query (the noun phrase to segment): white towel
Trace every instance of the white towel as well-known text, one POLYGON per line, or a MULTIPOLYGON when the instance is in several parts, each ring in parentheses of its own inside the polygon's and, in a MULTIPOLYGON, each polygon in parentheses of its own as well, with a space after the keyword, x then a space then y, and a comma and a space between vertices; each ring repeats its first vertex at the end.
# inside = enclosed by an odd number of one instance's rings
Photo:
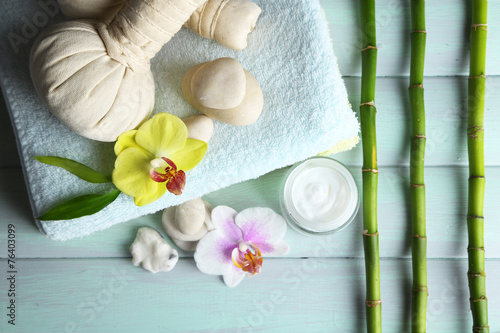
MULTIPOLYGON (((342 150, 352 147, 359 130, 359 124, 349 104, 345 87, 337 66, 330 39, 327 24, 318 0, 255 0, 263 10, 255 30, 249 36, 248 47, 240 52, 230 50, 183 29, 168 43, 151 62, 157 88, 154 113, 168 112, 182 118, 198 113, 184 100, 181 89, 181 80, 191 66, 222 57, 234 57, 260 82, 264 93, 265 103, 261 118, 251 126, 237 127, 217 122, 206 156, 196 168, 188 172, 185 192, 180 196, 167 194, 157 201, 144 207, 135 207, 132 198, 123 194, 113 203, 97 214, 68 221, 37 221, 40 228, 51 238, 61 240, 84 236, 143 215, 153 213, 162 209, 242 181, 258 177, 275 169, 290 165, 340 144, 342 150)), ((16 136, 34 216, 39 216, 57 204, 82 194, 110 192, 113 186, 88 184, 62 169, 42 164, 31 157, 53 155, 73 159, 104 173, 111 173, 114 161, 113 144, 91 141, 75 134, 58 121, 47 109, 36 94, 29 75, 28 60, 31 45, 42 28, 62 20, 55 0, 41 0, 20 5, 17 0, 4 0, 0 21, 2 57, 0 61, 1 84, 16 136)))

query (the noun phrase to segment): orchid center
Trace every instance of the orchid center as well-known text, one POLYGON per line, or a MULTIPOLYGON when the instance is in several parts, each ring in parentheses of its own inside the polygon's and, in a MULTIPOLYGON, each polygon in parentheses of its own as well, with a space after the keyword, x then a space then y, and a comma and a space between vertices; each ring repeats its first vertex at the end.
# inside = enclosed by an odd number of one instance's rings
POLYGON ((161 158, 157 158, 150 161, 151 168, 149 173, 152 180, 156 182, 161 183, 165 182, 168 191, 176 195, 182 194, 182 190, 184 189, 186 178, 184 171, 178 170, 176 164, 171 160, 162 156, 161 158), (158 169, 163 169, 163 173, 156 170, 158 169))
POLYGON ((234 265, 239 268, 248 275, 252 276, 260 272, 262 267, 263 259, 260 251, 258 247, 251 243, 240 242, 236 248, 232 252, 232 260, 234 265))
POLYGON ((151 159, 150 164, 153 169, 160 168, 165 168, 167 164, 166 163, 163 159, 164 158, 156 158, 152 160, 151 159))

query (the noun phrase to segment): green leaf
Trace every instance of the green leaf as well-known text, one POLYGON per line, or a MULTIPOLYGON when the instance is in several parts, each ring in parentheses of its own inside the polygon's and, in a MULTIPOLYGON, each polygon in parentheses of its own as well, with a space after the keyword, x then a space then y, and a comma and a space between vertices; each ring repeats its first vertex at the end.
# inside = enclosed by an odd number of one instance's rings
POLYGON ((113 202, 121 192, 121 191, 117 189, 107 194, 95 194, 85 195, 71 199, 53 208, 38 218, 38 220, 44 221, 51 220, 64 220, 73 219, 97 213, 113 202))
POLYGON ((68 159, 55 156, 41 156, 33 158, 43 163, 63 168, 71 173, 84 180, 91 183, 107 183, 112 181, 110 175, 105 175, 90 168, 78 162, 68 159))

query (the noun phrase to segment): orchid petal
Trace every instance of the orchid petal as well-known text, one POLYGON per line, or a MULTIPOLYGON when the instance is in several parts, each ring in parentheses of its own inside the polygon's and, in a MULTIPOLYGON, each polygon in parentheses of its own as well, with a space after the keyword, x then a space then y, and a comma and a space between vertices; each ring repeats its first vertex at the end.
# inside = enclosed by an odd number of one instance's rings
POLYGON ((262 244, 276 244, 284 238, 286 231, 286 221, 278 214, 269 208, 256 207, 243 210, 235 218, 236 225, 241 228, 245 236, 245 241, 255 244, 264 253, 270 250, 262 244))
POLYGON ((234 266, 232 266, 223 274, 223 278, 224 282, 227 286, 231 288, 236 286, 242 281, 246 274, 241 270, 234 266))
POLYGON ((179 170, 189 171, 198 165, 203 158, 207 150, 207 143, 199 140, 193 139, 187 139, 186 144, 183 149, 178 151, 174 153, 169 156, 175 163, 179 170))
POLYGON ((163 173, 159 172, 154 169, 151 169, 150 172, 150 176, 153 181, 160 183, 168 181, 172 176, 168 173, 163 173))
POLYGON ((216 230, 220 230, 226 239, 234 244, 239 244, 239 242, 243 240, 243 233, 241 229, 235 224, 235 218, 237 218, 238 213, 234 209, 227 206, 218 206, 213 209, 211 216, 212 221, 216 230))
POLYGON ((159 184, 159 185, 155 191, 142 196, 135 196, 134 198, 134 202, 136 206, 144 206, 149 204, 157 200, 165 194, 167 190, 166 186, 163 184, 159 184))
POLYGON ((137 130, 131 130, 129 131, 124 133, 119 136, 115 144, 114 149, 115 155, 118 156, 121 152, 127 148, 131 147, 135 147, 142 150, 148 155, 150 155, 150 157, 154 157, 148 152, 147 152, 135 142, 135 137, 137 130))
POLYGON ((113 182, 121 191, 135 198, 136 204, 141 206, 153 202, 163 195, 167 190, 176 195, 180 195, 185 185, 186 179, 185 171, 192 169, 202 160, 207 150, 207 144, 202 141, 187 138, 188 132, 185 123, 177 117, 166 113, 160 113, 145 122, 136 130, 129 131, 120 135, 114 147, 117 158, 112 178, 113 182))
POLYGON ((276 257, 283 256, 289 253, 290 249, 289 245, 284 241, 282 240, 275 244, 265 244, 255 243, 254 245, 258 247, 266 258, 269 257, 276 257))
POLYGON ((143 150, 133 147, 129 147, 121 152, 117 157, 115 163, 115 167, 112 174, 112 180, 116 187, 125 194, 135 197, 141 197, 153 195, 156 196, 161 192, 160 187, 165 188, 165 184, 154 182, 151 178, 149 172, 151 167, 149 157, 145 154, 143 150))
POLYGON ((160 158, 166 163, 174 170, 176 171, 177 169, 177 167, 175 163, 171 160, 165 157, 160 158))
POLYGON ((215 275, 222 275, 226 273, 229 267, 233 266, 231 255, 232 252, 235 247, 235 244, 227 240, 222 232, 217 229, 206 234, 198 243, 194 256, 198 269, 203 273, 215 275))
POLYGON ((282 239, 286 232, 286 223, 283 218, 272 210, 267 208, 257 208, 247 209, 238 214, 234 209, 226 206, 217 206, 212 211, 211 217, 215 230, 208 233, 201 239, 197 246, 194 258, 200 271, 209 274, 222 275, 226 286, 233 287, 239 284, 245 275, 253 276, 261 271, 263 260, 263 252, 268 256, 280 256, 289 253, 289 247, 282 239))
POLYGON ((187 128, 183 121, 177 117, 174 116, 167 113, 159 113, 140 126, 135 135, 135 142, 140 146, 150 152, 156 157, 169 156, 182 149, 185 145, 188 133, 187 128))
POLYGON ((174 194, 177 195, 181 195, 186 183, 186 174, 181 170, 176 172, 175 172, 173 177, 167 181, 166 187, 169 192, 174 194))

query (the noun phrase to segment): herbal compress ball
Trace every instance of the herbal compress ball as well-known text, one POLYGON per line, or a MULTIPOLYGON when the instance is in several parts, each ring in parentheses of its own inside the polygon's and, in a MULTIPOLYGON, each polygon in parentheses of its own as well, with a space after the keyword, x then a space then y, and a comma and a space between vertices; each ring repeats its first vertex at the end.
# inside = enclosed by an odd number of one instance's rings
POLYGON ((31 53, 30 69, 33 82, 38 93, 53 114, 69 127, 82 136, 99 141, 115 141, 120 134, 136 127, 149 117, 154 105, 154 82, 150 67, 150 61, 161 48, 182 26, 194 11, 202 4, 205 0, 130 0, 118 13, 109 25, 97 21, 83 20, 61 23, 46 30, 35 43, 31 53))

